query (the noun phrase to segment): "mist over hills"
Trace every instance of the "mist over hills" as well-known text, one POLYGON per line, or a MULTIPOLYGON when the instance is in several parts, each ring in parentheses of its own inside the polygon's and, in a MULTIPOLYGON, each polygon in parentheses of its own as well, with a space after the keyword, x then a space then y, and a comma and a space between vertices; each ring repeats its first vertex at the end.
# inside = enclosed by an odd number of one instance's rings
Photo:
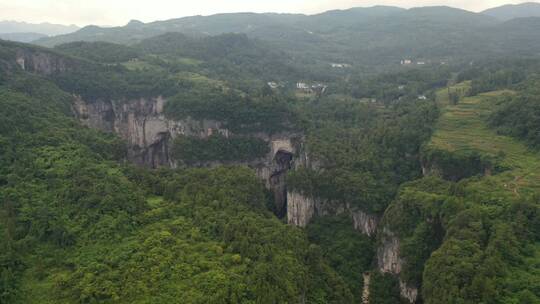
POLYGON ((0 21, 0 39, 22 42, 31 42, 45 37, 67 34, 74 32, 80 29, 80 28, 74 25, 65 25, 46 23, 34 24, 25 22, 11 21, 0 21))
POLYGON ((20 42, 29 43, 35 41, 39 39, 48 37, 49 36, 43 34, 31 32, 27 33, 0 33, 0 39, 20 42))
POLYGON ((34 24, 25 22, 11 21, 0 21, 0 34, 13 33, 36 33, 49 36, 59 35, 71 33, 81 29, 77 26, 73 25, 65 25, 46 23, 34 24))

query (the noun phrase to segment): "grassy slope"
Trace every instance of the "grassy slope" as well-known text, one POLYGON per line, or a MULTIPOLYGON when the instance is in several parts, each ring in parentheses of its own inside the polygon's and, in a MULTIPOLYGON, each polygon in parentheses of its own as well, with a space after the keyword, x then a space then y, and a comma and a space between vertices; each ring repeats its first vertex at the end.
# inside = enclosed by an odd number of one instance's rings
MULTIPOLYGON (((510 91, 500 91, 487 93, 476 96, 463 98, 458 105, 449 105, 446 88, 438 93, 438 101, 442 108, 442 116, 437 124, 435 133, 427 147, 453 152, 462 151, 476 151, 484 155, 498 156, 503 155, 501 165, 509 170, 492 176, 487 176, 472 183, 476 189, 485 189, 486 193, 490 193, 507 198, 518 198, 522 195, 540 192, 540 153, 531 150, 523 143, 511 137, 499 135, 493 130, 488 127, 485 121, 494 108, 497 98, 505 94, 514 94, 510 91)), ((467 84, 460 84, 461 88, 467 84)))

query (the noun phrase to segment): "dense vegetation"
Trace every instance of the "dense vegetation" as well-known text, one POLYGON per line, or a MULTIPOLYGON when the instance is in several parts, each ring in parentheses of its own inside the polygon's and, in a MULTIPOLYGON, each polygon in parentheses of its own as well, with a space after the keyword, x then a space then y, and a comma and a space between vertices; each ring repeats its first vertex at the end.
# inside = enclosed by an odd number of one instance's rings
POLYGON ((125 27, 105 29, 90 26, 73 35, 55 38, 69 40, 74 36, 88 41, 60 45, 51 50, 0 41, 0 286, 0 303, 359 303, 362 292, 363 274, 370 273, 370 303, 400 303, 400 284, 418 288, 422 303, 538 303, 540 299, 540 177, 539 60, 535 57, 540 49, 536 18, 502 23, 489 17, 446 8, 401 9, 382 7, 330 12, 315 16, 239 14, 189 18, 146 24, 134 21, 125 27), (126 143, 115 136, 83 127, 72 116, 73 94, 89 101, 135 102, 141 98, 163 96, 167 101, 163 109, 151 108, 162 119, 218 125, 212 136, 193 136, 199 130, 179 130, 169 150, 181 169, 146 169, 127 165, 126 143), (249 167, 238 166, 268 155, 269 143, 261 139, 276 134, 298 138, 286 189, 336 205, 335 210, 318 210, 305 230, 290 226, 271 212, 272 195, 249 167), (401 274, 380 273, 376 251, 389 234, 398 238, 401 274), (348 210, 359 210, 381 219, 376 236, 367 237, 354 229, 348 210), (296 88, 297 82, 328 87, 321 91, 296 88), (23 53, 26 65, 14 60, 23 53))
POLYGON ((202 164, 210 162, 230 163, 235 162, 248 162, 264 157, 270 152, 267 142, 258 138, 244 137, 234 137, 228 138, 220 134, 210 136, 204 140, 197 137, 179 137, 174 142, 173 155, 176 160, 188 165, 202 164))
POLYGON ((110 63, 123 62, 136 59, 138 58, 140 53, 135 49, 129 47, 111 43, 101 42, 95 42, 89 43, 80 41, 82 42, 75 42, 61 45, 56 47, 55 49, 61 52, 77 57, 83 58, 102 63, 110 63))
POLYGON ((540 147, 540 103, 538 85, 538 80, 533 80, 525 85, 525 89, 516 96, 510 96, 500 102, 501 106, 491 116, 489 121, 492 126, 497 128, 498 133, 509 135, 523 140, 533 147, 537 148, 540 147))
POLYGON ((115 137, 84 128, 69 116, 70 96, 45 80, 21 75, 20 80, 7 83, 1 89, 1 149, 0 194, 2 205, 0 227, 2 234, 0 261, 1 270, 0 299, 2 303, 28 303, 115 302, 132 303, 180 301, 194 303, 221 302, 266 303, 307 300, 322 303, 347 303, 353 298, 342 279, 326 263, 318 247, 310 245, 303 231, 284 225, 265 209, 266 197, 263 187, 250 170, 239 168, 152 172, 123 166, 116 163, 123 155, 123 145, 115 137))
POLYGON ((308 130, 308 147, 313 158, 321 162, 325 170, 314 170, 309 168, 293 171, 288 178, 288 184, 291 189, 308 195, 350 203, 372 213, 382 213, 391 199, 400 183, 420 176, 419 158, 420 146, 430 136, 433 123, 437 117, 437 108, 434 102, 411 100, 388 107, 372 106, 353 100, 341 100, 333 98, 306 105, 302 112, 308 113, 311 125, 308 130))
POLYGON ((307 229, 307 233, 310 241, 321 246, 323 256, 327 259, 329 263, 341 276, 347 284, 354 297, 356 302, 360 301, 363 287, 363 274, 371 269, 372 258, 375 250, 373 241, 369 238, 354 230, 352 221, 345 217, 330 217, 317 219, 307 229))
POLYGON ((55 81, 59 87, 68 92, 72 92, 82 96, 86 100, 91 101, 102 99, 122 100, 131 98, 152 97, 160 96, 167 97, 171 96, 177 93, 181 86, 177 81, 164 72, 152 71, 132 71, 120 66, 98 66, 93 68, 83 69, 77 68, 64 73, 60 73, 53 76, 55 81))
POLYGON ((262 132, 273 133, 293 129, 295 122, 295 115, 289 108, 285 99, 275 96, 270 96, 253 98, 244 96, 236 92, 219 88, 212 88, 196 86, 190 90, 184 91, 174 96, 166 105, 165 112, 169 117, 176 119, 184 119, 190 117, 196 119, 209 119, 219 121, 225 123, 224 127, 236 133, 251 133, 262 132))

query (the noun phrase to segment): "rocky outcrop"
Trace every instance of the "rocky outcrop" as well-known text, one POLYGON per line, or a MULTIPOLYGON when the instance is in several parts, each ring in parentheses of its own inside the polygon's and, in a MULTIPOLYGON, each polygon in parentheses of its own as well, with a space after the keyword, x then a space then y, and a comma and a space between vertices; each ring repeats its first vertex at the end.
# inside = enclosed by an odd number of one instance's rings
POLYGON ((314 216, 316 207, 315 206, 316 204, 314 199, 302 195, 302 194, 295 192, 288 192, 287 195, 287 217, 288 223, 296 226, 303 227, 307 226, 312 217, 314 216))
POLYGON ((91 102, 87 102, 76 96, 73 108, 76 115, 84 125, 107 132, 116 133, 128 143, 128 159, 136 164, 153 168, 162 167, 176 167, 176 162, 172 159, 170 148, 171 140, 181 135, 196 136, 203 138, 210 136, 215 133, 219 133, 229 137, 229 131, 223 128, 219 122, 210 120, 197 120, 187 119, 179 121, 171 120, 166 118, 163 111, 166 100, 161 97, 113 101, 98 100, 91 102))
POLYGON ((371 275, 369 272, 363 274, 363 283, 362 302, 364 304, 369 304, 370 292, 371 275))
POLYGON ((407 285, 407 284, 400 279, 399 283, 400 285, 400 294, 403 298, 408 300, 410 304, 411 303, 416 303, 416 302, 418 298, 418 289, 415 287, 411 287, 407 285))
POLYGON ((378 223, 378 217, 369 214, 359 210, 354 210, 356 211, 351 211, 354 227, 356 230, 360 231, 364 234, 370 236, 375 235, 377 229, 378 223))
MULTIPOLYGON (((384 228, 381 233, 381 241, 377 251, 377 257, 378 267, 380 272, 393 274, 399 277, 401 273, 404 261, 400 256, 400 240, 396 235, 386 228, 384 228)), ((416 287, 410 286, 400 278, 399 280, 401 297, 408 300, 411 303, 416 303, 418 296, 418 290, 416 287)))
POLYGON ((398 238, 393 233, 386 229, 384 229, 382 235, 383 233, 381 244, 378 249, 377 256, 378 266, 380 271, 384 273, 389 273, 399 275, 401 272, 403 262, 400 256, 400 242, 398 238))
POLYGON ((373 236, 376 232, 378 221, 378 217, 353 208, 349 204, 315 198, 312 196, 307 196, 295 191, 290 191, 287 195, 288 208, 287 211, 287 219, 289 224, 295 225, 301 227, 307 226, 314 216, 322 216, 347 214, 351 216, 355 229, 368 236, 373 236))

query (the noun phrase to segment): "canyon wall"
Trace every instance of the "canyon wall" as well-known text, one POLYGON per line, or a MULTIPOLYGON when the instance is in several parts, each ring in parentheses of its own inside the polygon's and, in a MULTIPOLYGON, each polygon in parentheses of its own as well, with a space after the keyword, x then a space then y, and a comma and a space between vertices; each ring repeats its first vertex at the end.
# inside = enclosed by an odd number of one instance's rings
POLYGON ((50 75, 57 72, 62 72, 67 70, 74 64, 74 60, 69 59, 69 58, 57 55, 52 52, 28 49, 21 49, 16 50, 16 56, 15 61, 18 66, 23 70, 43 75, 50 75))
POLYGON ((304 195, 295 191, 291 191, 287 193, 288 208, 287 209, 287 219, 289 224, 303 227, 307 226, 314 216, 322 216, 348 214, 352 219, 355 229, 368 236, 372 236, 376 233, 378 221, 378 217, 375 215, 369 214, 351 206, 350 204, 338 202, 316 198, 312 196, 304 195))
POLYGON ((410 286, 399 277, 400 275, 405 262, 400 255, 400 251, 401 243, 398 237, 391 231, 385 227, 379 232, 380 243, 377 252, 377 260, 378 270, 383 273, 391 273, 399 278, 400 292, 402 298, 407 299, 411 303, 415 303, 418 299, 418 288, 414 286, 410 286))
MULTIPOLYGON (((192 136, 202 138, 206 138, 214 134, 220 134, 226 137, 234 135, 221 122, 212 120, 196 120, 188 118, 181 120, 172 120, 167 118, 164 113, 166 99, 161 97, 111 101, 112 100, 97 100, 90 102, 83 100, 79 95, 74 98, 73 110, 75 115, 83 125, 107 132, 116 133, 128 143, 127 157, 130 162, 151 168, 167 167, 174 168, 178 166, 177 162, 172 156, 172 141, 179 136, 192 136)), ((274 193, 276 204, 276 214, 281 217, 286 216, 286 199, 287 201, 285 178, 288 170, 292 168, 295 161, 293 156, 300 153, 298 146, 299 136, 291 133, 269 134, 254 132, 251 136, 262 139, 268 143, 270 152, 264 157, 250 162, 236 162, 231 164, 248 166, 254 169, 257 174, 274 193)), ((220 165, 219 161, 200 165, 210 167, 220 165)), ((300 162, 307 156, 299 158, 300 162)))

